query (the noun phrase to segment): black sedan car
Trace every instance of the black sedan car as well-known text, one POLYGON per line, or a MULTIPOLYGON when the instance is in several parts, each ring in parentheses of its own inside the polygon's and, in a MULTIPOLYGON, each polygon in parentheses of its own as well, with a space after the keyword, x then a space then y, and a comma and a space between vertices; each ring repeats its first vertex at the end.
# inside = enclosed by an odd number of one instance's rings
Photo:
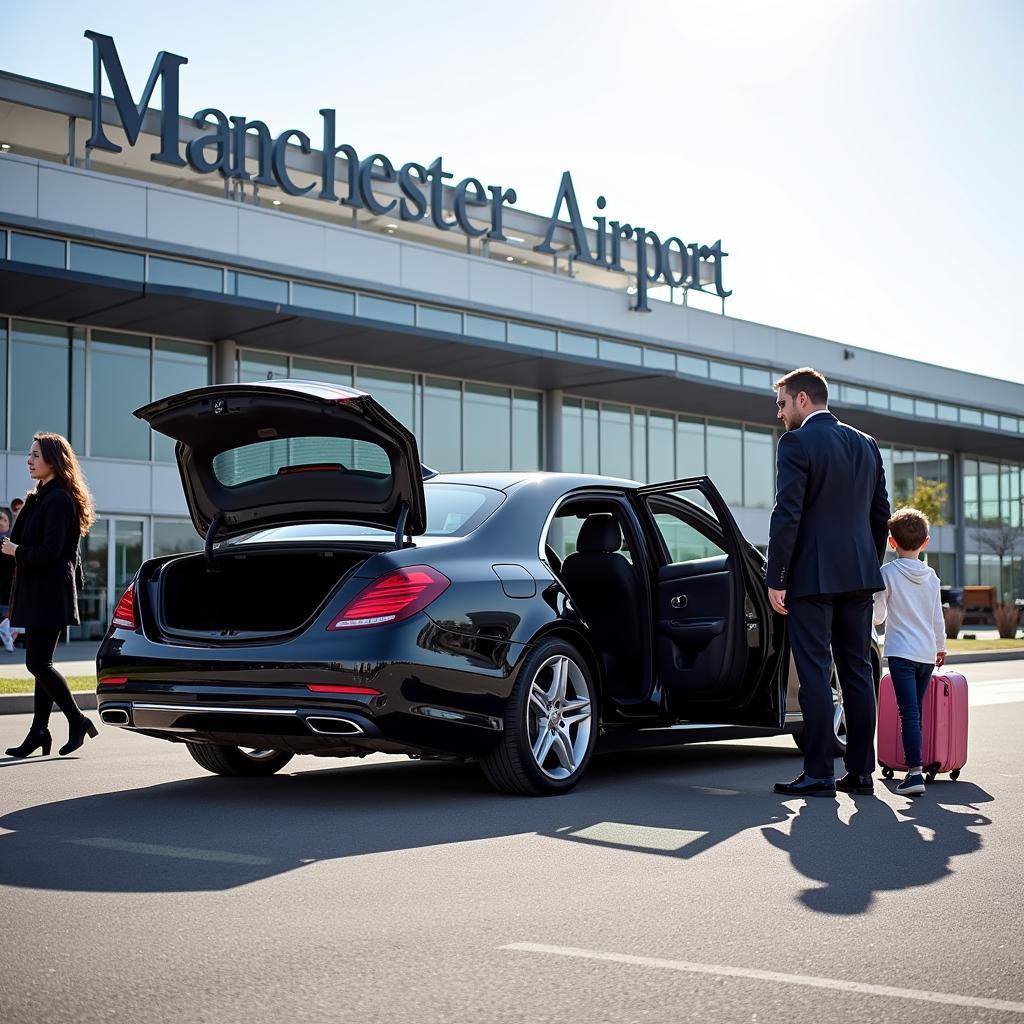
MULTIPOLYGON (((311 381, 278 381, 210 386, 155 402, 136 412, 154 429, 173 438, 188 507, 205 549, 146 561, 119 602, 97 658, 99 716, 104 723, 182 744, 200 765, 216 774, 257 776, 276 772, 296 754, 342 757, 381 752, 478 759, 488 779, 501 790, 529 794, 563 793, 580 781, 596 749, 793 732, 799 742, 800 721, 783 622, 769 609, 761 554, 745 541, 721 496, 707 476, 647 486, 613 478, 553 473, 450 474, 424 480, 413 435, 370 396, 354 389, 311 381)), ((844 716, 836 687, 836 743, 842 749, 844 716)))

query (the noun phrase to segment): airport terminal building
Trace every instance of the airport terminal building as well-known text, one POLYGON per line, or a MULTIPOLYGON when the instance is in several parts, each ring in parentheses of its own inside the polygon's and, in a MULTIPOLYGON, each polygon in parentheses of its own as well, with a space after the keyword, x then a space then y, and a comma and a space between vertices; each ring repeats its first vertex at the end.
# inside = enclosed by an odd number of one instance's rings
POLYGON ((84 553, 91 572, 79 637, 101 634, 117 596, 144 557, 198 546, 185 509, 171 443, 130 415, 149 400, 208 383, 298 377, 341 382, 370 392, 415 432, 424 463, 441 470, 582 470, 652 482, 708 473, 725 495, 750 540, 765 545, 773 493, 776 424, 772 380, 797 365, 815 365, 829 378, 835 412, 880 440, 892 496, 908 495, 919 478, 946 484, 945 524, 935 529, 929 559, 947 584, 994 584, 1010 599, 1024 594, 1024 544, 1001 559, 991 540, 1023 524, 1024 386, 913 361, 728 317, 728 261, 720 243, 668 237, 618 219, 604 197, 576 197, 570 173, 552 184, 552 214, 530 214, 516 208, 514 185, 453 176, 433 153, 399 165, 384 154, 355 153, 334 110, 322 109, 323 139, 210 108, 194 113, 176 109, 186 59, 161 52, 148 83, 125 81, 113 40, 88 32, 82 59, 94 63, 96 86, 88 93, 0 72, 0 498, 9 501, 30 486, 23 458, 35 430, 62 431, 81 456, 100 515, 84 553))

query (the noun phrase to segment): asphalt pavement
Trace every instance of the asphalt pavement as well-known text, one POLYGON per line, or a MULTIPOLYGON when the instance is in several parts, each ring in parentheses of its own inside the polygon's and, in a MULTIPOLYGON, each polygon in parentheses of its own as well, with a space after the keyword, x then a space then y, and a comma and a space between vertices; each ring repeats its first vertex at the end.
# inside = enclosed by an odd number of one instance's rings
MULTIPOLYGON (((0 1021, 54 1022, 267 1022, 675 1022, 1024 1022, 1024 930, 1020 908, 1024 821, 1020 737, 1024 728, 1024 664, 1010 662, 961 667, 972 682, 971 758, 959 782, 937 781, 915 802, 878 783, 875 796, 788 801, 771 793, 771 783, 797 774, 800 762, 788 738, 603 756, 579 789, 564 797, 529 799, 494 795, 473 766, 377 757, 354 761, 297 758, 272 779, 234 780, 207 776, 180 747, 106 727, 75 756, 0 763, 0 1021)), ((28 716, 0 716, 0 749, 21 739, 28 716)))

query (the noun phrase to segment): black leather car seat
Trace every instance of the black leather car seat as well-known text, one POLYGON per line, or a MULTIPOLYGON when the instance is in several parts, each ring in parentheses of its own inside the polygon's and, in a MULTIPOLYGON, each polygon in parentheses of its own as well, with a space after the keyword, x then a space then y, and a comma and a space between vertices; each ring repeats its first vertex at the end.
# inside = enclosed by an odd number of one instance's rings
POLYGON ((590 628, 592 637, 605 663, 605 670, 613 683, 625 684, 640 680, 643 672, 643 611, 646 606, 636 570, 619 552, 622 545, 622 533, 618 520, 611 514, 593 514, 586 519, 578 535, 576 552, 568 555, 562 565, 561 576, 573 603, 590 628))

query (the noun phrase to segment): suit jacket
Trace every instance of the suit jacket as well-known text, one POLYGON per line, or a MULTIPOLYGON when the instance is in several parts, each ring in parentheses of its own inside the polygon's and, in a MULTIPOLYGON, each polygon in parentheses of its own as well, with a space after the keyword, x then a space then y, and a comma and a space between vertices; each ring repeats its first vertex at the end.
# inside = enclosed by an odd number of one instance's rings
POLYGON ((57 628, 79 623, 75 567, 80 536, 78 512, 73 496, 54 479, 30 495, 15 522, 10 539, 18 545, 15 555, 16 566, 11 596, 11 624, 20 627, 40 627, 57 628))
POLYGON ((885 549, 890 511, 882 461, 875 439, 843 423, 827 411, 807 420, 798 430, 785 432, 778 443, 776 500, 771 518, 766 579, 769 588, 787 591, 787 599, 815 595, 884 590, 880 569, 885 549))

